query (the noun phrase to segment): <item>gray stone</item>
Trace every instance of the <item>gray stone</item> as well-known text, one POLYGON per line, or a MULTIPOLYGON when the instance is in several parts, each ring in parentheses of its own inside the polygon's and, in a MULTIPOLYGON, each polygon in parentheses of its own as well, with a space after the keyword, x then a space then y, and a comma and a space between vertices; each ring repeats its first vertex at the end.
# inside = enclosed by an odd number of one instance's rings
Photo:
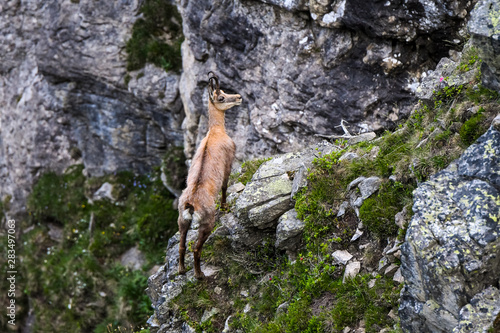
POLYGON ((183 140, 181 125, 183 117, 181 100, 178 91, 179 75, 150 65, 144 69, 142 78, 136 79, 138 72, 130 74, 130 90, 125 86, 126 66, 125 45, 131 34, 132 26, 137 19, 140 1, 94 3, 90 1, 79 2, 52 0, 47 2, 24 6, 12 2, 2 3, 0 13, 0 28, 4 33, 0 38, 0 52, 2 59, 0 66, 0 121, 2 125, 0 136, 0 196, 13 195, 12 212, 23 211, 24 202, 34 182, 47 170, 62 173, 69 165, 84 164, 86 172, 91 176, 98 176, 129 168, 142 174, 160 163, 168 145, 182 146, 183 140), (160 91, 165 97, 159 99, 160 91))
POLYGON ((361 176, 350 182, 347 188, 347 191, 349 191, 353 188, 358 186, 360 183, 366 179, 366 177, 361 176))
POLYGON ((348 261, 352 259, 354 257, 348 251, 342 250, 338 250, 332 253, 332 257, 336 263, 341 263, 339 264, 345 265, 349 262, 348 261))
POLYGON ((93 195, 92 200, 97 201, 105 199, 105 198, 110 200, 111 202, 115 202, 116 198, 113 197, 112 193, 113 189, 113 185, 107 182, 105 182, 93 195))
POLYGON ((297 249, 300 243, 303 230, 304 230, 305 224, 304 222, 297 218, 297 213, 294 208, 283 214, 279 219, 276 231, 276 241, 275 246, 279 249, 284 249, 293 251, 297 249))
POLYGON ((479 56, 482 61, 481 72, 482 82, 486 87, 500 91, 500 41, 498 37, 500 30, 499 14, 500 10, 500 4, 494 0, 479 0, 471 14, 468 24, 468 29, 471 35, 471 42, 478 50, 479 56))
POLYGON ((60 242, 63 240, 64 236, 64 229, 52 223, 48 223, 47 225, 49 229, 48 234, 51 239, 55 241, 60 242))
MULTIPOLYGON (((500 312, 500 293, 497 288, 490 286, 474 296, 469 303, 460 309, 459 324, 453 329, 453 333, 478 332, 489 332, 489 329, 494 327, 493 323, 499 314, 500 312)), ((498 326, 494 328, 498 330, 498 326)))
POLYGON ((408 219, 407 212, 407 207, 405 206, 402 211, 397 213, 395 216, 395 222, 398 227, 402 229, 404 229, 408 219))
POLYGON ((397 314, 392 308, 388 314, 388 318, 389 316, 392 320, 397 321, 399 318, 397 314))
POLYGON ((379 189, 382 182, 382 180, 378 177, 373 176, 366 179, 361 182, 358 186, 359 189, 361 193, 361 198, 366 199, 374 193, 379 189))
POLYGON ((260 243, 269 233, 266 233, 266 231, 241 224, 241 221, 236 218, 233 214, 229 213, 221 217, 220 221, 223 226, 228 230, 229 234, 229 238, 232 242, 232 246, 235 248, 244 248, 249 246, 253 246, 260 243))
POLYGON ((241 182, 237 182, 239 183, 234 184, 227 189, 227 193, 231 194, 236 193, 242 192, 245 188, 245 184, 244 186, 241 182))
POLYGON ((360 208, 362 206, 364 199, 361 197, 359 197, 354 201, 353 206, 354 207, 360 208))
POLYGON ((498 282, 497 274, 492 274, 500 264, 496 249, 500 244, 500 205, 498 201, 500 178, 500 133, 492 127, 464 152, 460 158, 419 186, 414 193, 413 215, 406 236, 406 241, 401 248, 401 268, 406 284, 402 292, 399 312, 403 329, 414 331, 451 332, 458 324, 460 309, 472 299, 477 293, 498 282))
POLYGON ((385 257, 384 257, 380 259, 378 265, 378 271, 381 272, 387 268, 390 264, 389 260, 385 257))
POLYGON ((120 262, 123 266, 131 268, 133 270, 138 270, 142 269, 142 266, 146 264, 146 259, 144 254, 139 250, 138 246, 134 246, 136 247, 131 248, 124 253, 122 255, 120 258, 120 262))
POLYGON ((294 173, 292 186, 292 190, 290 195, 292 200, 294 200, 294 197, 299 191, 307 186, 307 181, 308 169, 304 166, 302 166, 294 173))
POLYGON ((339 210, 337 214, 337 217, 340 217, 344 215, 346 210, 349 207, 349 203, 346 201, 344 201, 340 206, 339 210))
POLYGON ((343 277, 343 283, 345 283, 346 279, 355 277, 360 271, 361 267, 361 263, 359 262, 351 262, 346 265, 343 277))
POLYGON ((339 161, 344 161, 342 160, 351 161, 355 159, 360 157, 355 153, 349 152, 346 153, 344 153, 339 159, 339 161))
POLYGON ((443 42, 458 39, 458 27, 467 15, 467 1, 460 0, 450 7, 437 0, 412 3, 381 2, 367 8, 360 1, 322 1, 288 0, 234 1, 230 7, 217 2, 201 0, 193 2, 179 2, 179 8, 183 18, 183 29, 186 41, 183 45, 183 71, 180 90, 186 113, 185 147, 188 157, 194 153, 206 107, 205 90, 208 70, 219 70, 222 85, 243 94, 244 104, 228 114, 227 129, 231 137, 236 139, 238 158, 283 152, 297 151, 320 140, 312 134, 331 135, 340 133, 342 129, 336 128, 342 119, 348 120, 353 127, 367 132, 377 130, 409 113, 414 98, 410 87, 412 80, 407 73, 421 73, 423 61, 426 69, 435 67, 435 61, 455 45, 443 42), (426 49, 424 56, 418 50, 426 49))
POLYGON ((279 217, 292 206, 292 204, 289 196, 285 196, 283 197, 279 197, 268 202, 264 204, 253 208, 248 211, 248 219, 251 225, 258 228, 263 229, 271 227, 276 224, 275 220, 279 217))
POLYGON ((204 323, 205 322, 211 318, 221 312, 220 311, 220 310, 216 308, 212 308, 211 310, 207 310, 204 312, 200 321, 200 323, 204 323))
POLYGON ((353 145, 357 143, 366 141, 370 141, 376 138, 376 134, 373 132, 367 132, 369 133, 364 133, 353 137, 348 139, 348 145, 353 145))
POLYGON ((356 229, 355 233, 351 239, 350 242, 353 242, 360 238, 363 234, 363 231, 362 231, 358 229, 356 229))
POLYGON ((285 302, 281 304, 280 304, 277 309, 276 312, 276 317, 287 312, 290 304, 289 302, 285 302))
POLYGON ((384 274, 385 275, 391 277, 393 277, 396 272, 399 268, 399 266, 394 264, 391 264, 385 269, 384 274))
POLYGON ((229 324, 232 317, 231 315, 229 316, 228 316, 225 322, 224 328, 222 332, 223 333, 228 333, 230 332, 230 328, 229 324))
POLYGON ((393 281, 399 284, 404 283, 404 277, 403 277, 401 272, 401 268, 398 268, 393 277, 393 281))

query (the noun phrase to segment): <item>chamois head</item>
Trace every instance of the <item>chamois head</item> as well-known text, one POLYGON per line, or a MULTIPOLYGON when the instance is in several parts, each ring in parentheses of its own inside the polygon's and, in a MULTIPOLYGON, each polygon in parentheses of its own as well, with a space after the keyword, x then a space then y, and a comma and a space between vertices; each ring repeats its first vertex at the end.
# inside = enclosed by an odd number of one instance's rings
POLYGON ((219 84, 219 80, 217 76, 211 71, 208 73, 209 77, 209 85, 208 90, 210 102, 219 110, 224 111, 236 105, 240 105, 242 101, 242 97, 238 94, 232 94, 234 95, 224 93, 224 91, 220 89, 219 84))

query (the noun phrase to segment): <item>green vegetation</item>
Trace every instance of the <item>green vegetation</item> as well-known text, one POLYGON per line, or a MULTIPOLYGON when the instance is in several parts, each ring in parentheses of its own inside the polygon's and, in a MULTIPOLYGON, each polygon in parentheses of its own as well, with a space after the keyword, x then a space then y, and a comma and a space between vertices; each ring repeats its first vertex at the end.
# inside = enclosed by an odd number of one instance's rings
POLYGON ((237 180, 245 185, 250 181, 254 174, 261 165, 265 162, 271 159, 272 158, 264 158, 260 159, 251 160, 244 162, 241 166, 241 172, 238 176, 233 175, 233 180, 236 176, 237 180))
POLYGON ((127 70, 130 71, 141 69, 147 63, 151 63, 167 71, 170 70, 178 71, 182 66, 182 61, 180 51, 180 47, 183 40, 182 29, 182 19, 175 6, 159 0, 146 0, 142 5, 140 11, 143 17, 138 19, 134 24, 131 39, 126 43, 127 59, 127 70))
POLYGON ((391 310, 397 310, 400 287, 389 278, 379 276, 375 278, 370 275, 362 275, 342 283, 341 270, 336 270, 325 246, 317 253, 310 252, 300 253, 295 261, 289 261, 284 254, 276 251, 272 245, 265 245, 253 251, 243 254, 233 252, 228 244, 216 241, 209 245, 204 255, 210 261, 215 253, 225 252, 226 256, 217 256, 217 263, 227 268, 218 273, 217 278, 189 283, 183 287, 183 292, 171 304, 185 321, 198 332, 220 332, 224 326, 226 318, 231 315, 229 323, 233 329, 240 329, 246 332, 340 332, 346 326, 354 326, 361 320, 365 320, 366 332, 377 332, 386 327, 390 328, 396 323, 386 315, 391 310), (219 309, 216 314, 201 324, 201 317, 214 308, 219 309), (375 284, 371 289, 368 285, 369 280, 374 280, 375 284), (281 305, 287 308, 281 312, 277 309, 281 305))
POLYGON ((164 248, 168 239, 176 230, 177 213, 173 208, 173 197, 162 184, 158 168, 148 175, 137 175, 126 171, 102 177, 87 179, 82 175, 83 165, 70 167, 62 176, 51 172, 41 176, 28 200, 29 224, 34 226, 22 239, 25 245, 22 254, 26 293, 30 295, 37 317, 35 330, 42 332, 133 332, 143 326, 152 312, 150 300, 144 291, 147 286, 148 270, 164 261, 164 248), (121 265, 117 259, 127 250, 135 246, 144 253, 145 261, 142 270, 132 270, 121 265), (87 199, 106 182, 113 185, 112 195, 117 201, 104 199, 92 202, 87 199))
MULTIPOLYGON (((442 169, 461 154, 468 145, 486 130, 486 126, 499 111, 498 95, 472 83, 468 85, 448 87, 436 93, 430 103, 421 103, 410 118, 395 132, 386 132, 377 140, 347 147, 316 159, 308 176, 308 186, 296 195, 295 209, 305 224, 303 236, 305 247, 296 257, 288 257, 268 243, 245 253, 234 252, 226 238, 219 237, 206 246, 203 254, 207 263, 224 267, 214 279, 187 284, 180 295, 171 304, 181 317, 199 332, 221 332, 227 317, 231 327, 246 332, 340 332, 346 327, 356 327, 363 320, 366 332, 377 332, 386 327, 392 332, 400 332, 398 325, 388 314, 397 310, 400 287, 390 278, 363 274, 342 284, 343 271, 333 261, 331 253, 339 249, 352 249, 350 240, 359 224, 354 211, 348 209, 342 217, 336 217, 342 202, 351 200, 347 189, 350 182, 360 176, 378 176, 383 180, 379 191, 364 201, 359 211, 371 247, 365 250, 364 265, 376 266, 388 236, 404 240, 405 230, 397 228, 393 217, 406 206, 411 216, 412 193, 418 183, 427 180, 429 176, 442 169), (340 156, 349 151, 356 153, 360 158, 350 161, 340 161, 340 156), (201 323, 201 318, 215 308, 219 309, 217 313, 201 323)), ((232 180, 247 183, 263 160, 245 162, 240 175, 233 175, 232 180)))
POLYGON ((461 139, 463 143, 469 145, 476 141, 479 136, 485 131, 485 127, 487 126, 484 122, 485 117, 483 114, 484 109, 482 107, 478 112, 478 113, 465 122, 460 129, 459 133, 461 139))
POLYGON ((373 195, 367 199, 364 202, 360 209, 360 218, 369 231, 374 234, 377 238, 381 239, 397 235, 398 227, 394 221, 394 216, 403 209, 404 206, 412 202, 412 192, 414 188, 412 184, 406 185, 399 182, 390 183, 385 181, 382 185, 377 195, 373 195))

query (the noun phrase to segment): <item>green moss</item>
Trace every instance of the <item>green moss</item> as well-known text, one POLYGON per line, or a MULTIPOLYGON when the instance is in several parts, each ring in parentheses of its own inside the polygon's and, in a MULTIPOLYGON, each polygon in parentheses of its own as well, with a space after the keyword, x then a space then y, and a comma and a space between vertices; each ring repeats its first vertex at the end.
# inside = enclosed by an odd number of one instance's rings
POLYGON ((460 129, 459 135, 461 139, 464 144, 469 145, 476 141, 486 130, 484 122, 485 117, 480 110, 476 115, 472 117, 464 123, 460 129))
POLYGON ((182 66, 182 61, 180 51, 180 47, 183 40, 182 29, 182 21, 175 5, 172 5, 159 0, 146 0, 141 7, 140 12, 144 15, 134 23, 131 39, 126 43, 127 59, 127 70, 131 71, 140 69, 147 63, 151 63, 167 71, 170 70, 178 71, 182 66))
POLYGON ((391 183, 389 182, 384 182, 379 190, 378 195, 372 196, 365 200, 360 208, 360 218, 369 231, 374 234, 377 238, 382 239, 391 236, 396 236, 398 231, 398 227, 395 223, 394 216, 403 209, 403 207, 412 201, 412 196, 413 186, 409 185, 404 185, 398 182, 391 183))
POLYGON ((245 185, 250 181, 254 174, 263 163, 271 159, 272 158, 264 158, 260 159, 257 159, 244 162, 241 166, 241 172, 237 179, 237 181, 242 183, 245 185))

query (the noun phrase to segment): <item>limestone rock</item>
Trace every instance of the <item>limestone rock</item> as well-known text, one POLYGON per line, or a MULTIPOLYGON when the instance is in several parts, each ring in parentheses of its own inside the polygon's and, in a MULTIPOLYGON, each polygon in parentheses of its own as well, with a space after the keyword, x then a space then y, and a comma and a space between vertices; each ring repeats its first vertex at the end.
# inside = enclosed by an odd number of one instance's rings
POLYGON ((102 200, 106 198, 112 202, 116 201, 116 199, 114 198, 112 193, 113 189, 113 185, 107 182, 105 182, 93 195, 93 200, 95 201, 102 200))
POLYGON ((369 141, 373 140, 376 136, 377 135, 373 132, 367 132, 369 133, 364 133, 353 137, 348 139, 348 145, 353 145, 360 142, 369 141))
POLYGON ((499 191, 500 177, 500 133, 492 127, 466 150, 460 158, 419 186, 414 193, 414 214, 408 229, 405 242, 401 247, 401 267, 406 283, 401 295, 400 313, 402 329, 413 331, 451 332, 459 323, 460 309, 476 295, 486 288, 498 282, 498 274, 492 274, 500 264, 500 260, 496 249, 500 244, 500 195, 499 191))
POLYGON ((276 232, 276 243, 275 245, 278 249, 295 250, 297 249, 300 243, 303 230, 305 226, 304 222, 297 218, 297 213, 294 208, 285 213, 279 218, 277 227, 276 232))
POLYGON ((374 193, 379 189, 382 182, 382 180, 378 177, 373 176, 375 177, 370 177, 360 182, 358 186, 359 189, 361 194, 361 197, 363 200, 366 199, 374 193))
POLYGON ((355 277, 359 272, 361 268, 361 263, 359 262, 352 262, 346 265, 343 277, 343 283, 344 283, 346 279, 355 277))
POLYGON ((345 265, 349 262, 348 261, 352 259, 353 257, 348 251, 342 250, 336 250, 332 255, 332 257, 336 263, 341 263, 339 264, 345 265))
POLYGON ((397 213, 395 216, 395 222, 398 227, 402 229, 405 227, 405 223, 407 223, 407 218, 408 220, 407 213, 407 207, 405 206, 402 211, 397 213))
POLYGON ((393 277, 393 281, 399 284, 404 283, 404 277, 403 277, 401 272, 401 268, 398 268, 393 277))
POLYGON ((357 228, 354 235, 353 236, 350 241, 351 242, 353 242, 360 238, 363 234, 363 230, 362 232, 359 228, 357 228))

